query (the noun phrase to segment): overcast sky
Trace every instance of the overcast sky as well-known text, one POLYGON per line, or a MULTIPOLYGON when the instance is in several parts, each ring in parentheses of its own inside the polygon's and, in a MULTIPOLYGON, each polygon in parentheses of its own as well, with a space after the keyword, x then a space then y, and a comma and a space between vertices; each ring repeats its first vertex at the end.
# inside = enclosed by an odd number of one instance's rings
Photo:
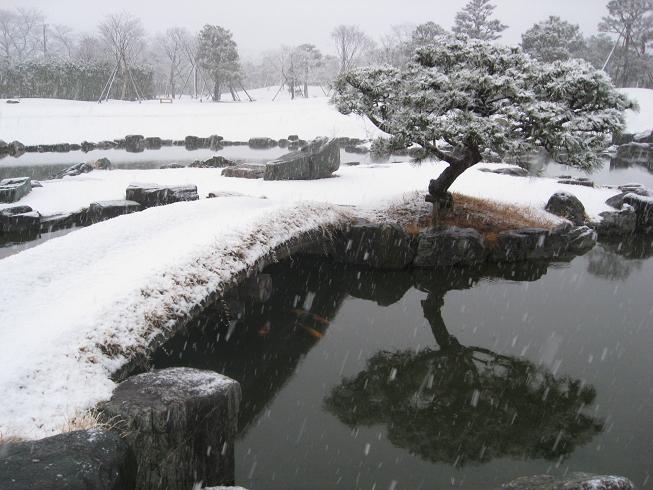
MULTIPOLYGON (((172 26, 183 26, 195 31, 207 23, 220 25, 232 31, 243 55, 248 56, 286 44, 314 43, 325 52, 332 52, 330 32, 337 24, 357 24, 376 40, 390 30, 390 26, 410 23, 417 24, 431 20, 447 28, 451 27, 455 14, 468 0, 231 0, 181 0, 0 0, 0 8, 33 7, 42 11, 47 17, 49 23, 69 25, 80 31, 93 32, 104 15, 124 10, 141 18, 149 33, 154 33, 172 26)), ((554 14, 580 25, 585 34, 595 34, 597 24, 605 13, 607 0, 496 0, 496 16, 510 28, 504 32, 503 41, 507 43, 518 43, 522 32, 534 23, 554 14)))

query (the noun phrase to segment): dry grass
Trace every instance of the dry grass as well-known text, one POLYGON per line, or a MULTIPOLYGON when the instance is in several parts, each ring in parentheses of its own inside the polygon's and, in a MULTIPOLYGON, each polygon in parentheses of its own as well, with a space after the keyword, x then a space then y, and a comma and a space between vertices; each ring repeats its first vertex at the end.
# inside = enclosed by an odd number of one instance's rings
MULTIPOLYGON (((450 212, 443 214, 438 225, 448 227, 473 228, 480 232, 490 244, 496 242, 499 232, 530 227, 552 229, 556 224, 524 207, 505 204, 489 200, 454 194, 454 208, 450 212)), ((423 201, 423 195, 416 195, 393 207, 388 210, 388 215, 390 219, 397 222, 411 235, 416 235, 432 227, 431 205, 423 201)))
POLYGON ((25 440, 19 437, 5 435, 1 433, 0 433, 0 445, 6 444, 23 442, 25 440))
POLYGON ((60 428, 60 432, 63 433, 72 432, 80 430, 99 429, 109 431, 109 430, 121 433, 124 425, 122 421, 112 419, 108 421, 104 419, 99 411, 95 409, 89 409, 91 410, 81 411, 67 418, 60 428))

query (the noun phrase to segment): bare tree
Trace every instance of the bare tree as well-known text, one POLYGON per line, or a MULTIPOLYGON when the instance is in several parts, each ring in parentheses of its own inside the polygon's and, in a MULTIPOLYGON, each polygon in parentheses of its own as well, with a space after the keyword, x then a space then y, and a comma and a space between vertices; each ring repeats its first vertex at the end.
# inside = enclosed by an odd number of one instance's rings
POLYGON ((73 30, 69 27, 64 25, 54 25, 46 31, 50 40, 48 50, 53 52, 63 57, 72 58, 76 47, 76 37, 73 30))
POLYGON ((332 30, 332 37, 335 44, 337 55, 340 61, 340 73, 346 72, 355 67, 359 57, 373 46, 373 42, 358 26, 352 25, 341 25, 332 30))
POLYGON ((0 51, 5 60, 12 62, 17 62, 25 60, 32 56, 43 46, 41 34, 43 26, 43 16, 39 11, 30 9, 19 8, 14 11, 4 10, 0 10, 0 51))
POLYGON ((167 65, 167 74, 166 91, 174 99, 177 91, 176 82, 183 67, 187 65, 189 61, 188 57, 192 55, 188 51, 189 47, 192 43, 191 34, 185 29, 177 27, 168 29, 164 33, 157 36, 157 44, 159 47, 167 65))
POLYGON ((141 20, 127 13, 123 12, 122 13, 110 15, 99 25, 100 36, 114 57, 117 67, 122 70, 122 75, 123 84, 121 96, 123 100, 126 96, 128 83, 130 80, 138 96, 138 91, 132 78, 129 66, 134 63, 140 50, 142 50, 144 42, 144 31, 141 20))

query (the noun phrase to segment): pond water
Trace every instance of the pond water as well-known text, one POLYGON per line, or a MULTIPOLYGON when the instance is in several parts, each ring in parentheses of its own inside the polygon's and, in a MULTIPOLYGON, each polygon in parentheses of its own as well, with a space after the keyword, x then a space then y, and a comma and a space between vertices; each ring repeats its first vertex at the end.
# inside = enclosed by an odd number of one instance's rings
POLYGON ((606 160, 604 165, 597 169, 591 172, 587 172, 571 167, 555 163, 549 162, 540 167, 539 175, 546 177, 557 177, 561 175, 569 175, 577 177, 587 177, 591 179, 598 185, 622 185, 632 183, 639 183, 653 189, 653 160, 647 164, 638 164, 626 165, 625 162, 618 163, 615 161, 606 160))
MULTIPOLYGON (((159 169, 163 164, 176 163, 188 165, 198 160, 206 160, 214 156, 219 155, 238 163, 264 163, 288 153, 289 149, 277 147, 265 149, 253 149, 245 145, 223 147, 221 151, 213 151, 208 149, 188 150, 183 147, 167 147, 157 150, 146 151, 138 153, 132 153, 122 150, 96 150, 85 153, 80 151, 75 151, 64 153, 26 153, 17 158, 8 156, 0 157, 0 179, 27 176, 37 180, 45 180, 64 169, 81 162, 91 162, 103 157, 109 158, 114 168, 127 169, 159 169)), ((372 163, 368 154, 357 154, 346 152, 342 148, 341 153, 341 159, 343 163, 355 161, 364 164, 372 163)))
POLYGON ((236 483, 251 489, 429 489, 436 488, 491 489, 518 476, 573 471, 627 475, 642 489, 653 489, 653 355, 653 311, 651 291, 653 245, 648 238, 627 246, 601 244, 588 254, 565 263, 446 270, 435 272, 384 272, 359 270, 314 258, 298 258, 270 267, 207 312, 189 330, 173 339, 153 357, 154 367, 188 366, 219 371, 241 382, 243 394, 236 454, 236 483))

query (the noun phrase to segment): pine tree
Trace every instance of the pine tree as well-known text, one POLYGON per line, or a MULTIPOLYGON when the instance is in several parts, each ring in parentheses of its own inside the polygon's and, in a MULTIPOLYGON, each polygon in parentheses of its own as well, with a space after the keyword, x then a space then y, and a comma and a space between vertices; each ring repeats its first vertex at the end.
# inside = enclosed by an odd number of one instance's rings
POLYGON ((498 20, 491 18, 495 10, 496 6, 490 3, 490 0, 470 0, 462 10, 456 14, 454 27, 452 31, 457 34, 464 34, 471 38, 486 41, 490 41, 498 39, 500 35, 507 27, 498 20))
POLYGON ((230 87, 234 80, 238 77, 240 72, 239 57, 236 44, 230 31, 219 26, 205 25, 198 37, 198 48, 197 55, 198 61, 201 67, 210 73, 214 84, 213 93, 213 100, 218 102, 221 98, 221 93, 223 88, 230 87))
POLYGON ((545 62, 564 61, 573 57, 577 57, 585 47, 585 43, 582 35, 579 26, 562 20, 559 16, 551 16, 546 21, 538 23, 534 25, 522 35, 522 49, 527 53, 539 60, 545 62))
POLYGON ((430 182, 428 200, 434 203, 434 214, 450 200, 448 189, 464 171, 488 157, 521 156, 543 147, 555 161, 585 169, 596 167, 601 163, 600 153, 610 144, 610 135, 623 127, 623 111, 633 105, 615 89, 607 75, 583 61, 573 60, 549 64, 537 62, 517 48, 499 46, 459 36, 441 38, 439 43, 417 49, 413 62, 404 69, 386 66, 361 68, 342 75, 336 80, 333 100, 340 113, 365 115, 375 125, 405 147, 414 144, 421 146, 425 155, 444 161, 449 165, 437 179, 430 182))

